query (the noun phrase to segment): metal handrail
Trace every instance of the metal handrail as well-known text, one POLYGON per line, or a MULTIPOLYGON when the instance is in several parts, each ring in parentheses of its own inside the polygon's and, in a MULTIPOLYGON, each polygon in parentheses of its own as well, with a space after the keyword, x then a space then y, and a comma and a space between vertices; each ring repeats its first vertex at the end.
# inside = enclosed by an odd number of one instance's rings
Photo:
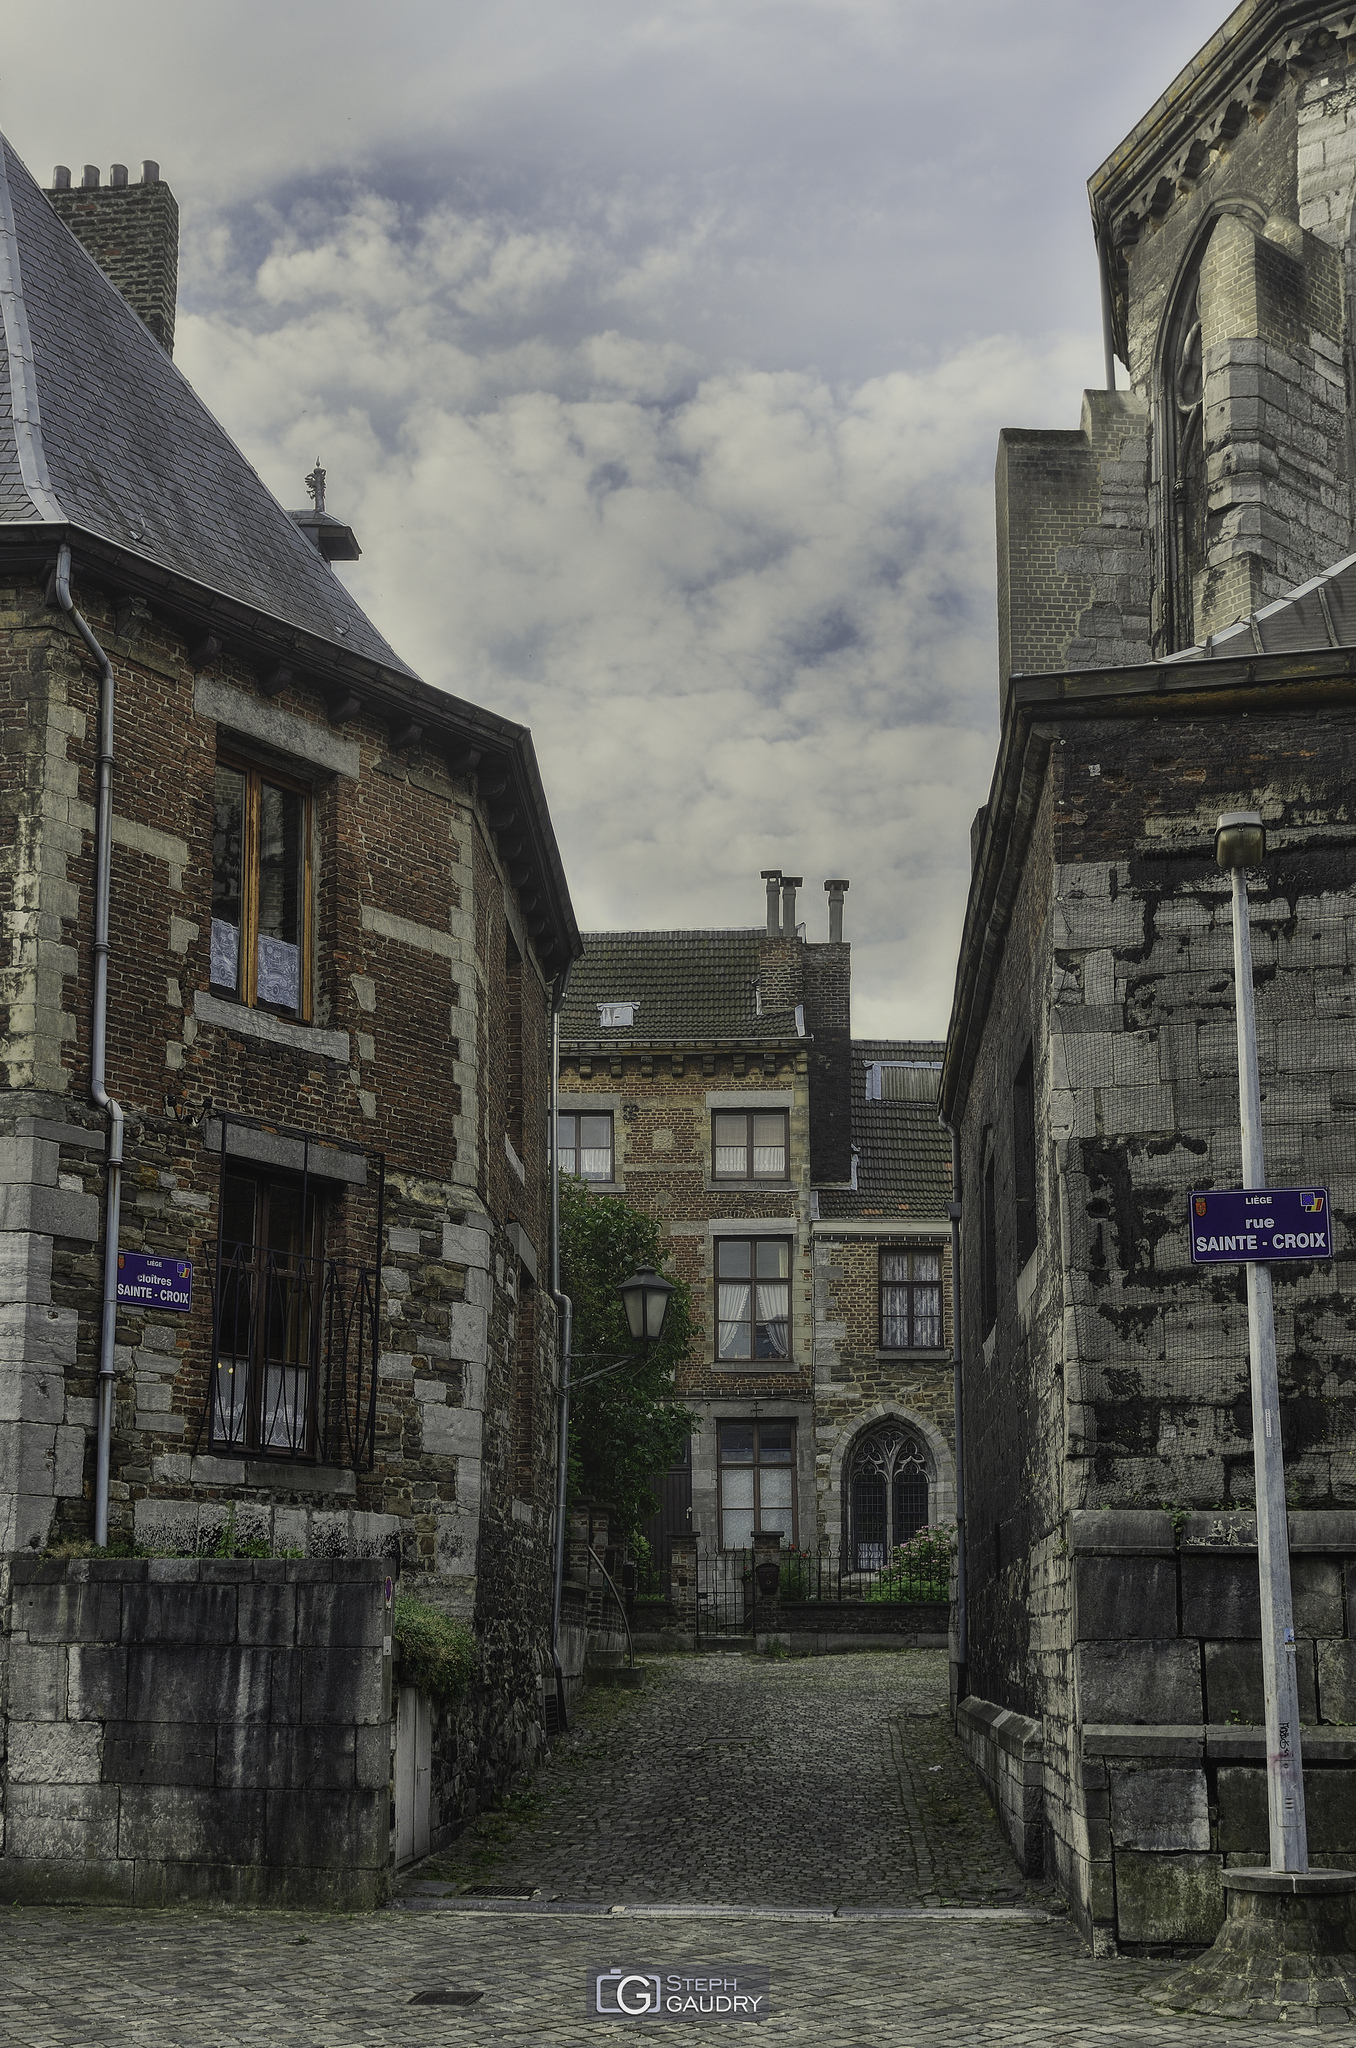
POLYGON ((622 1599, 608 1573, 601 1557, 593 1549, 591 1545, 587 1545, 588 1554, 597 1564, 618 1605, 626 1634, 628 1658, 628 1668, 634 1669, 634 1655, 632 1635, 622 1599))

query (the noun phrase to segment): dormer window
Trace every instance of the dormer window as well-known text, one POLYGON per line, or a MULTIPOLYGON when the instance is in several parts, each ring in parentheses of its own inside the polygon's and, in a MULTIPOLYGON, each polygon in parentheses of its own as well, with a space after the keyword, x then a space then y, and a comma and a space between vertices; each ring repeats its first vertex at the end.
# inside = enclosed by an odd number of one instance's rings
POLYGON ((639 1004, 634 1002, 613 1002, 598 1004, 601 1028, 622 1028, 632 1026, 639 1004))

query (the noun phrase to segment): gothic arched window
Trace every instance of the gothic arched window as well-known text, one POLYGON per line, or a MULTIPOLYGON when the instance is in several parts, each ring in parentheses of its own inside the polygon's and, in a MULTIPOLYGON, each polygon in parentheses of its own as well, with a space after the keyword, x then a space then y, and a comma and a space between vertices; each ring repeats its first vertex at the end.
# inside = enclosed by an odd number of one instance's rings
POLYGON ((929 1524, 929 1471, 925 1447, 917 1434, 899 1421, 886 1420, 865 1433, 850 1449, 845 1475, 844 1494, 847 1523, 847 1568, 851 1571, 877 1571, 885 1566, 893 1549, 929 1524))
POLYGON ((1203 375, 1199 262, 1183 281, 1168 333, 1162 361, 1163 437, 1163 522, 1165 550, 1164 654, 1195 645, 1195 580, 1206 564, 1206 471, 1203 428, 1203 375))

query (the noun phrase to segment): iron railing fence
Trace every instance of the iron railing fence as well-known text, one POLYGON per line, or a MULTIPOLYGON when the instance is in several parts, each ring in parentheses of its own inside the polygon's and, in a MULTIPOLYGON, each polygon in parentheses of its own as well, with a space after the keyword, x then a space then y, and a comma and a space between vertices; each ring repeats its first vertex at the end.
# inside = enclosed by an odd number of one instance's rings
MULTIPOLYGON (((807 1602, 949 1603, 950 1597, 952 1534, 950 1529, 922 1532, 887 1556, 865 1545, 850 1546, 843 1552, 790 1548, 778 1557, 778 1595, 781 1600, 807 1602)), ((699 1549, 697 1556, 698 1632, 715 1636, 751 1632, 754 1626, 755 1554, 751 1548, 699 1549)), ((671 1542, 651 1542, 647 1570, 637 1577, 637 1593, 643 1600, 671 1594, 671 1542)))
POLYGON ((235 1450, 359 1468, 374 1465, 379 1337, 380 1273, 374 1266, 317 1256, 255 1251, 249 1246, 216 1247, 209 1246, 212 1281, 212 1349, 206 1398, 198 1432, 214 1451, 235 1450))

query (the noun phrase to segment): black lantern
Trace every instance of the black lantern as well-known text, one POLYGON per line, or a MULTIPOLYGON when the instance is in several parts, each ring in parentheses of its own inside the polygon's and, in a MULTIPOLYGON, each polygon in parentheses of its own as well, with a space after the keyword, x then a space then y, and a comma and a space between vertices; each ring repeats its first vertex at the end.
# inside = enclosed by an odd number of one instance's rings
POLYGON ((675 1290, 672 1284, 652 1269, 644 1266, 619 1287, 632 1340, 645 1346, 659 1340, 663 1330, 669 1299, 675 1290))

